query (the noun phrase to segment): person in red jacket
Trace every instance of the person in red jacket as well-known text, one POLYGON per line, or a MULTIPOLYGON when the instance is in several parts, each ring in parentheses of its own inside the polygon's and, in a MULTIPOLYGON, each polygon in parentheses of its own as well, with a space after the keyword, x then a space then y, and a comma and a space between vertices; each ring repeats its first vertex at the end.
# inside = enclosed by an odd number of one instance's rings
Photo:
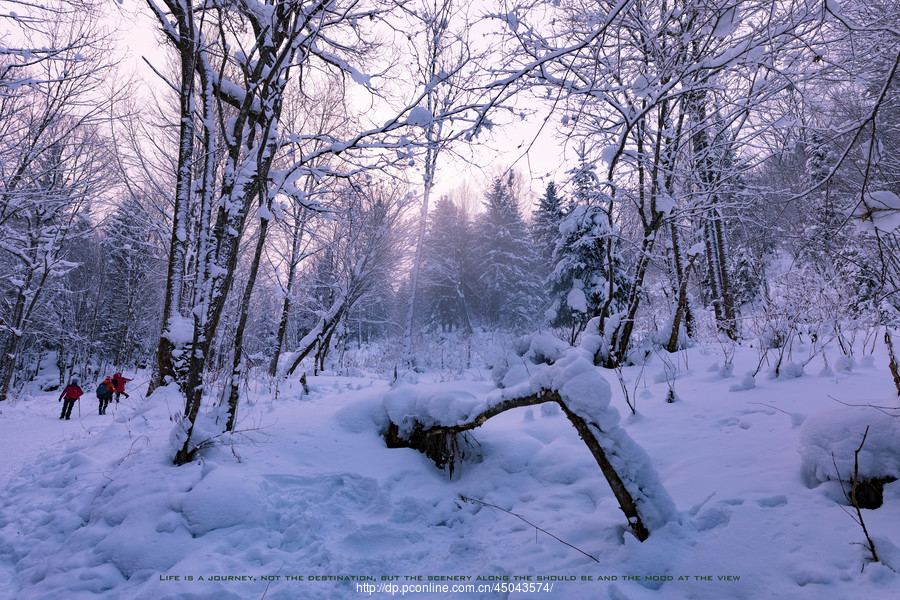
POLYGON ((131 381, 133 379, 124 378, 120 372, 116 372, 112 378, 112 382, 114 387, 115 395, 115 402, 118 403, 121 395, 124 395, 127 399, 129 396, 125 391, 125 382, 131 381))
POLYGON ((70 383, 65 387, 60 396, 59 401, 65 400, 60 417, 58 418, 69 420, 71 415, 72 409, 75 403, 83 393, 83 392, 79 385, 79 379, 76 377, 72 377, 70 383))

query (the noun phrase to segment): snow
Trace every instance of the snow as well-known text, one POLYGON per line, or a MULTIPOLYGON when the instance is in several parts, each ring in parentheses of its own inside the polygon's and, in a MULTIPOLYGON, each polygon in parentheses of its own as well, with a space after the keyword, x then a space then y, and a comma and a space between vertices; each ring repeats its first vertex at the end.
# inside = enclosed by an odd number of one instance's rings
POLYGON ((59 389, 60 383, 60 374, 58 364, 58 352, 52 351, 42 356, 35 379, 35 382, 40 389, 44 391, 54 391, 59 389))
POLYGON ((837 471, 843 481, 850 481, 853 475, 855 454, 868 428, 865 442, 858 456, 859 476, 866 479, 889 477, 900 479, 900 417, 868 406, 838 406, 810 415, 805 421, 800 432, 800 452, 803 459, 803 469, 820 482, 838 479, 837 471))
POLYGON ((747 373, 741 380, 739 383, 732 384, 728 389, 733 392, 748 390, 755 388, 756 384, 755 378, 752 373, 747 373))
POLYGON ((722 38, 728 37, 735 29, 738 23, 737 20, 737 7, 732 7, 725 11, 717 21, 713 33, 714 36, 722 38))
POLYGON ((872 232, 876 229, 884 232, 893 232, 900 227, 900 197, 889 191, 876 191, 865 194, 865 200, 858 205, 854 215, 861 218, 863 231, 872 232))
POLYGON ((619 146, 608 146, 603 149, 601 153, 601 160, 608 164, 612 164, 612 162, 616 157, 619 151, 619 146))
POLYGON ((515 10, 511 10, 505 15, 505 19, 511 31, 516 32, 519 27, 519 20, 515 10))
POLYGON ((657 200, 656 210, 665 215, 668 216, 677 208, 677 204, 674 198, 667 194, 662 194, 657 200))
POLYGON ((261 204, 258 208, 256 212, 256 217, 263 220, 271 221, 274 217, 273 213, 266 204, 261 204))
POLYGON ((645 74, 639 74, 633 82, 632 81, 631 87, 636 97, 640 98, 645 97, 650 84, 645 74))
POLYGON ((466 387, 460 389, 457 385, 444 383, 431 385, 425 389, 416 385, 402 385, 384 397, 384 407, 390 420, 400 426, 400 434, 406 437, 412 430, 413 424, 417 421, 425 427, 436 425, 459 425, 487 408, 485 401, 466 387))
POLYGON ((434 119, 434 117, 428 109, 423 107, 413 107, 410 111, 406 121, 408 125, 424 127, 430 125, 434 119))
MULTIPOLYGON (((358 585, 403 585, 484 584, 477 576, 536 584, 539 577, 556 577, 544 598, 683 599, 730 598, 894 598, 900 582, 900 481, 885 484, 883 508, 862 511, 883 563, 867 563, 862 530, 834 497, 832 451, 843 474, 866 426, 871 427, 859 464, 868 475, 898 473, 900 420, 875 408, 846 406, 837 402, 898 406, 884 351, 879 344, 872 367, 817 376, 825 362, 818 357, 793 378, 755 379, 755 386, 729 393, 733 381, 705 368, 724 359, 717 347, 694 346, 670 360, 681 369, 675 383, 680 402, 666 404, 669 383, 648 376, 666 366, 653 354, 646 364, 621 369, 629 388, 638 389, 636 416, 626 408, 615 373, 593 367, 588 353, 541 333, 518 340, 506 355, 505 388, 497 389, 481 368, 451 378, 440 372, 420 372, 419 383, 396 385, 375 376, 347 377, 327 374, 308 378, 309 395, 296 380, 281 381, 277 400, 267 378, 251 381, 233 442, 202 450, 197 461, 179 468, 171 465, 170 420, 184 408, 177 390, 168 385, 144 400, 137 385, 110 415, 98 416, 94 403, 83 398, 78 419, 58 421, 58 392, 30 392, 32 400, 14 399, 0 405, 0 490, 0 599, 16 599, 345 598, 371 595, 358 585), (650 538, 638 543, 590 454, 557 404, 507 411, 472 432, 474 453, 449 476, 412 449, 388 449, 378 433, 390 418, 427 414, 441 422, 458 422, 493 401, 543 382, 554 384, 573 408, 597 421, 613 464, 641 487, 655 478, 673 502, 673 513, 650 518, 650 538), (509 513, 517 514, 578 549, 566 545, 509 513), (463 581, 427 580, 443 576, 462 576, 463 581), (339 580, 334 576, 369 578, 373 581, 339 580)), ((421 590, 408 598, 526 598, 527 592, 429 592, 421 590)), ((738 347, 732 359, 736 374, 752 371, 760 361, 756 348, 738 347)), ((372 597, 389 597, 388 588, 372 589, 372 597)))
POLYGON ((363 73, 352 67, 350 67, 350 74, 353 81, 358 84, 366 87, 370 87, 371 83, 371 76, 363 73))
POLYGON ((186 344, 192 340, 194 327, 192 319, 176 314, 170 318, 169 326, 164 333, 165 337, 176 347, 180 347, 186 344))
POLYGON ((582 282, 578 279, 573 279, 573 287, 567 295, 567 304, 573 311, 577 311, 585 314, 588 312, 587 303, 587 299, 585 295, 582 282))

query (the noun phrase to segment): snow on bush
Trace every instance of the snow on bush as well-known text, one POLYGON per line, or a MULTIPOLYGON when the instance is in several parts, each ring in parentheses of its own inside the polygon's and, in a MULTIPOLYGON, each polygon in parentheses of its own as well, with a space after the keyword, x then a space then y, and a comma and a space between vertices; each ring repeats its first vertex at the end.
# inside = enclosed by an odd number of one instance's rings
POLYGON ((35 382, 39 389, 43 391, 49 391, 58 390, 60 383, 60 376, 59 369, 57 365, 58 359, 58 353, 54 351, 48 353, 41 358, 37 374, 35 378, 35 382))
POLYGON ((868 426, 868 434, 859 456, 859 475, 865 479, 889 477, 900 478, 900 418, 871 407, 852 407, 842 406, 811 415, 804 423, 800 431, 800 449, 804 471, 820 482, 839 479, 834 464, 840 472, 840 479, 848 482, 854 473, 854 457, 868 426))

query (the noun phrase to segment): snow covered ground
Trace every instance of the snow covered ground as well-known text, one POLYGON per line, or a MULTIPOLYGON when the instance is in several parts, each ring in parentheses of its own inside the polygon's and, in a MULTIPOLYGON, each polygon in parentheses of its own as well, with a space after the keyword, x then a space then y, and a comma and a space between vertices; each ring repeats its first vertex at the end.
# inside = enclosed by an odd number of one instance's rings
MULTIPOLYGON (((900 420, 875 409, 846 407, 839 402, 898 406, 885 358, 879 353, 848 371, 825 369, 820 357, 773 380, 764 367, 752 383, 744 375, 759 362, 755 348, 738 349, 732 375, 714 348, 694 348, 665 363, 654 354, 645 366, 623 370, 639 414, 630 415, 614 372, 606 372, 625 430, 646 450, 680 515, 640 544, 631 534, 606 481, 568 420, 555 405, 511 410, 474 431, 478 455, 458 467, 452 479, 413 449, 388 449, 376 429, 390 385, 377 377, 310 377, 311 394, 303 395, 299 384, 283 384, 276 400, 264 382, 250 389, 253 405, 243 406, 242 433, 230 443, 205 450, 199 462, 174 468, 170 416, 182 409, 178 395, 165 388, 146 401, 136 394, 105 416, 98 415, 94 400, 82 399, 81 418, 59 422, 56 391, 9 402, 0 407, 0 599, 317 599, 403 596, 413 598, 783 599, 897 598, 900 580, 900 481, 884 485, 884 506, 862 512, 883 563, 868 563, 863 532, 849 512, 837 482, 826 482, 831 443, 842 471, 870 425, 865 470, 900 469, 900 420), (444 586, 491 584, 492 591, 442 591, 444 586), (671 382, 679 400, 665 402, 671 382)), ((423 374, 411 390, 438 398, 487 396, 494 388, 489 376, 444 382, 440 375, 423 374)))

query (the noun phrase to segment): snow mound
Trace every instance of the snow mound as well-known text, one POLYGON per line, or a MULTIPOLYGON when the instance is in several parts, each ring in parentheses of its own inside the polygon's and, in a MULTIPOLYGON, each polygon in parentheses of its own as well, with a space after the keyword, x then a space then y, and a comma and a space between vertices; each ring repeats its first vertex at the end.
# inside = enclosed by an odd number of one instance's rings
POLYGON ((243 481, 235 478, 233 473, 226 469, 216 469, 207 475, 190 490, 171 504, 183 515, 188 530, 194 538, 215 530, 238 526, 248 526, 261 525, 264 515, 258 510, 248 510, 248 507, 256 507, 265 506, 265 499, 258 488, 248 481, 243 481), (215 506, 216 510, 210 511, 209 506, 215 506))
POLYGON ((487 408, 484 400, 464 390, 436 390, 432 387, 421 389, 413 385, 404 384, 386 395, 384 399, 384 407, 391 421, 399 426, 400 436, 408 436, 418 423, 426 428, 434 426, 453 426, 462 424, 487 408))
POLYGON ((838 479, 834 464, 840 472, 840 479, 849 481, 854 471, 854 457, 868 426, 868 434, 859 456, 859 475, 865 479, 889 477, 900 478, 900 419, 871 407, 850 407, 842 406, 811 415, 800 428, 800 453, 802 457, 804 471, 820 482, 838 479))
POLYGON ((54 391, 60 389, 60 374, 58 366, 58 352, 50 352, 43 356, 40 362, 37 375, 34 380, 38 388, 42 391, 54 391))
POLYGON ((881 535, 873 535, 873 542, 880 562, 887 566, 896 573, 900 573, 900 547, 896 546, 888 537, 881 535))

